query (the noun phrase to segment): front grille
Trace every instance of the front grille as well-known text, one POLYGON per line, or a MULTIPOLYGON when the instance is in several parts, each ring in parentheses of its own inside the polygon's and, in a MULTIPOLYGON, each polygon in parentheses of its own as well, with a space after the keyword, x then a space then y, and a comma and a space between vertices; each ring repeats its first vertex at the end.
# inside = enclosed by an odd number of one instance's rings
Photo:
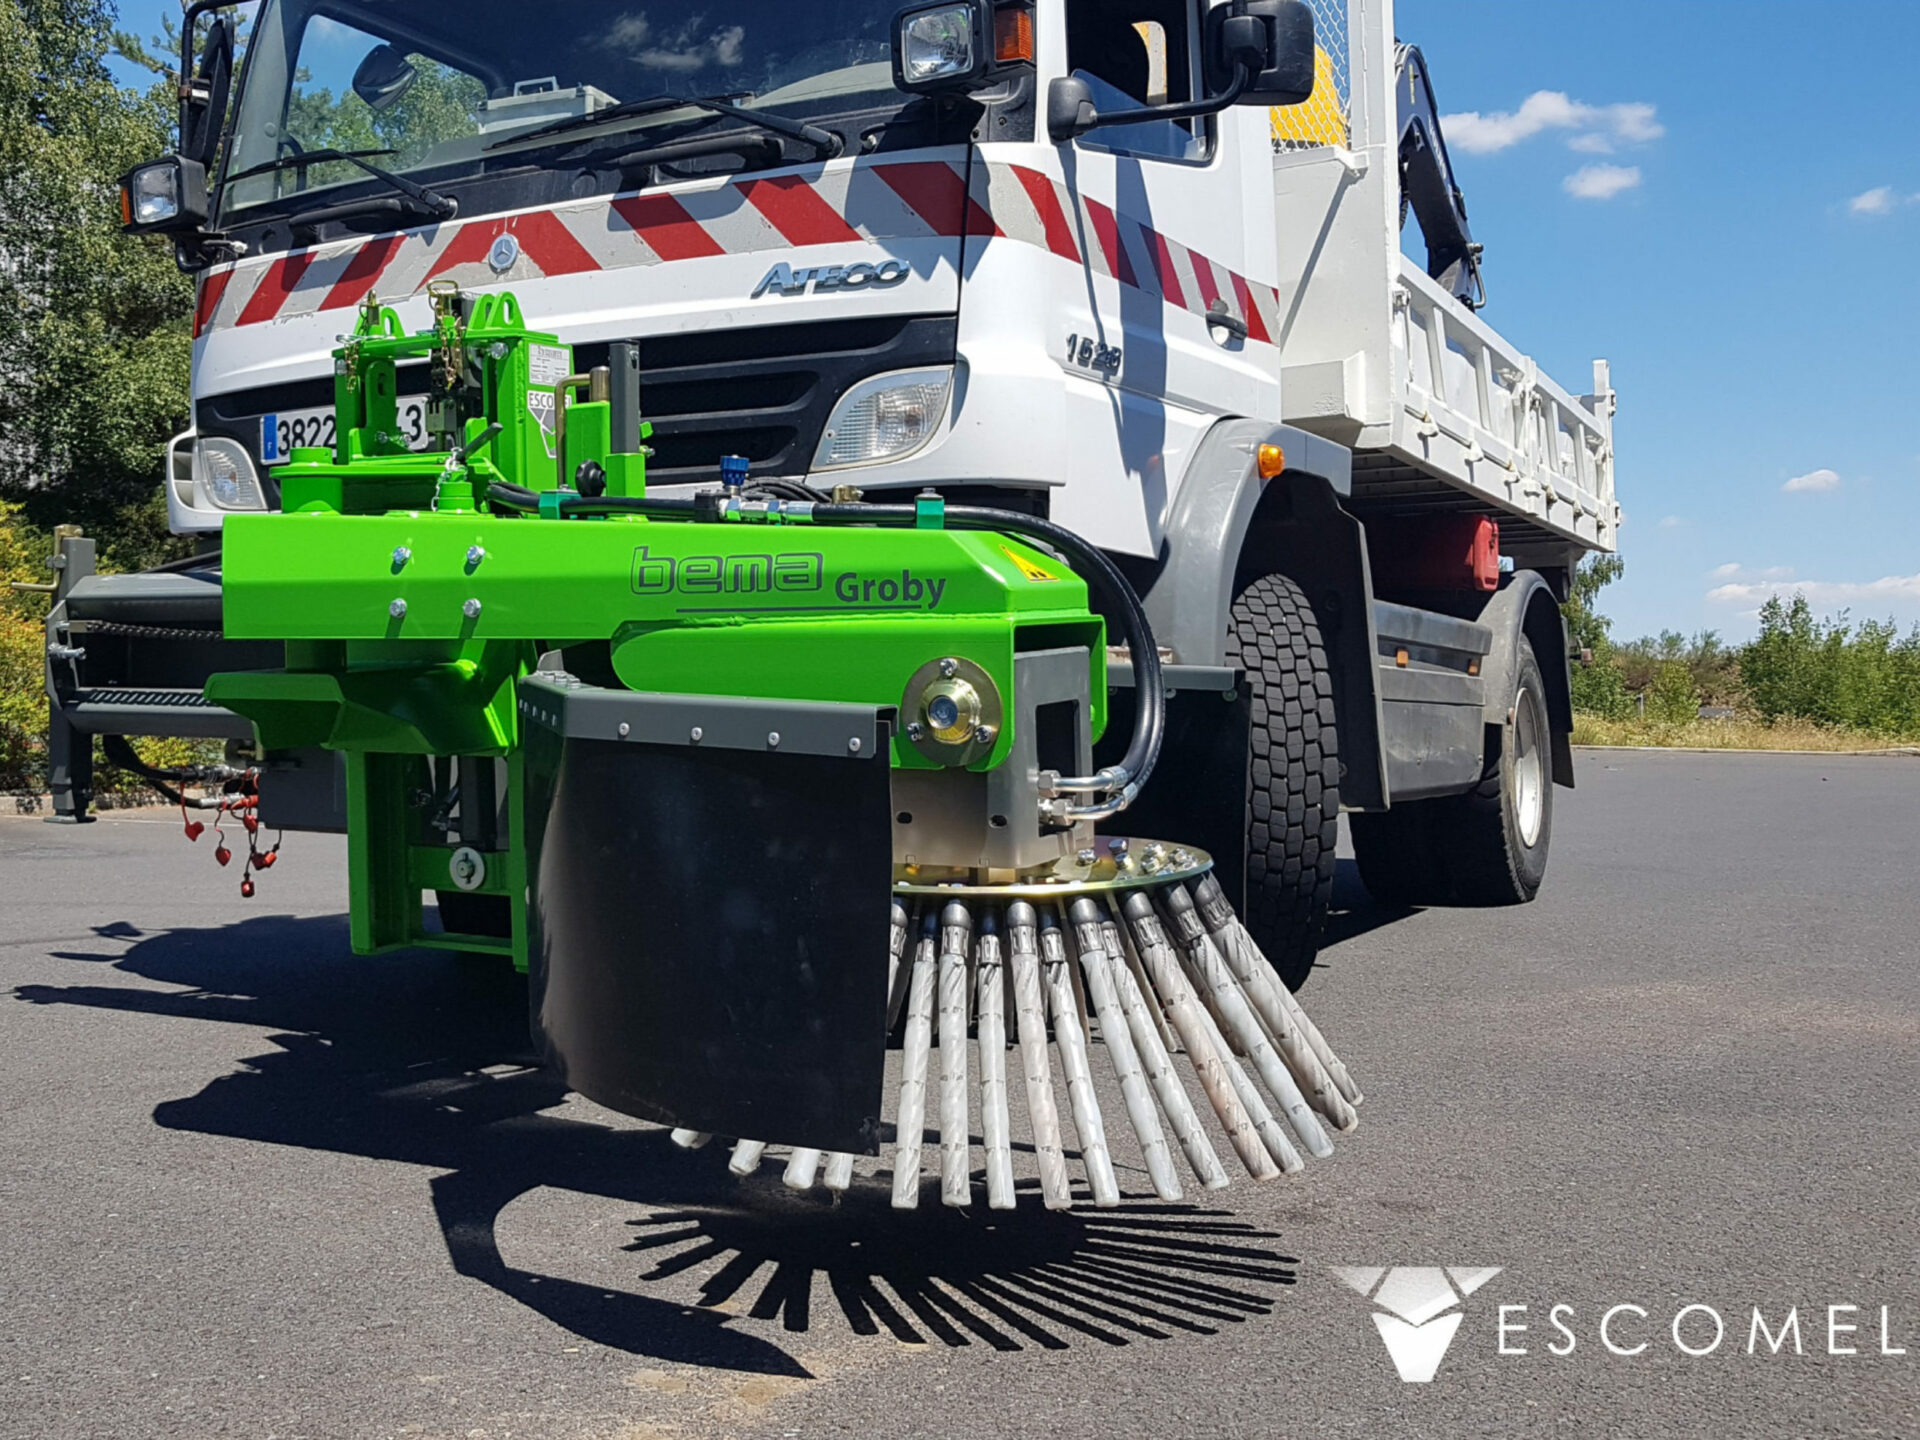
MULTIPOLYGON (((745 455, 756 474, 798 476, 808 471, 829 413, 850 386, 877 373, 954 363, 958 319, 947 315, 861 317, 640 338, 642 412, 653 426, 648 478, 659 485, 715 479, 721 455, 745 455)), ((232 436, 246 444, 258 462, 259 420, 264 414, 332 404, 334 382, 330 376, 206 398, 196 408, 199 432, 232 436)), ((575 365, 581 371, 607 362, 606 342, 576 345, 575 365)), ((400 371, 398 388, 404 396, 426 392, 425 367, 411 364, 400 371)))

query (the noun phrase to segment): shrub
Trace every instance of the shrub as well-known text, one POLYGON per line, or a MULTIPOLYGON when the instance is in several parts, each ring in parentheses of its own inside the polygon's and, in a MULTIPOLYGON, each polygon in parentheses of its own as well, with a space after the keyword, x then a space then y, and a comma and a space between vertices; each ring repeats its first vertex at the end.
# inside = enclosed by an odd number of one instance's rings
POLYGON ((1790 602, 1771 597, 1760 611, 1761 632, 1740 654, 1741 679, 1754 709, 1767 719, 1794 718, 1892 733, 1920 731, 1920 625, 1902 638, 1891 621, 1862 623, 1856 632, 1844 613, 1833 620, 1816 620, 1804 595, 1796 594, 1790 602))
POLYGON ((1657 725, 1683 725, 1698 719, 1700 695, 1687 665, 1681 660, 1667 660, 1660 665, 1648 696, 1647 715, 1657 725))

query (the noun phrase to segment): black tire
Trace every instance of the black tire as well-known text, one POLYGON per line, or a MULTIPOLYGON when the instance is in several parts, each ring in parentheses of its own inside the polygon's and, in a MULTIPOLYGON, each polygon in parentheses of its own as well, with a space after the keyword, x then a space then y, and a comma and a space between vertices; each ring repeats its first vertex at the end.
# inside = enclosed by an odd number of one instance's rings
POLYGON ((1247 827, 1245 925, 1282 978, 1296 991, 1306 980, 1317 953, 1334 878, 1339 808, 1339 765, 1332 677, 1318 624, 1303 591, 1289 578, 1276 574, 1258 578, 1244 588, 1232 605, 1226 659, 1246 671, 1251 691, 1251 732, 1246 811, 1247 827))
POLYGON ((1454 818, 1446 838, 1445 855, 1453 903, 1463 905, 1506 905, 1533 901, 1544 878, 1550 844, 1552 815, 1551 730, 1544 679, 1529 641, 1520 639, 1516 657, 1514 691, 1505 720, 1491 738, 1498 750, 1489 755, 1481 783, 1462 796, 1450 797, 1454 818))
POLYGON ((1530 644, 1523 637, 1516 656, 1514 691, 1504 723, 1489 732, 1489 748, 1481 781, 1466 793, 1395 806, 1386 812, 1350 816, 1350 825, 1360 874, 1374 900, 1384 905, 1504 905, 1531 902, 1544 878, 1550 845, 1552 812, 1551 733, 1544 681, 1530 644))

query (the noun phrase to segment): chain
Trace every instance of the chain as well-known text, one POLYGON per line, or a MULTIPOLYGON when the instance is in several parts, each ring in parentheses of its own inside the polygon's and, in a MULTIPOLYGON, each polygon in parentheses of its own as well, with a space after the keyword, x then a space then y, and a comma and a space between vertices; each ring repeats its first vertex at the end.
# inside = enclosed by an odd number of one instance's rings
POLYGON ((75 631, 89 635, 172 640, 222 640, 224 636, 221 631, 180 627, 165 627, 106 621, 74 621, 72 627, 75 631))

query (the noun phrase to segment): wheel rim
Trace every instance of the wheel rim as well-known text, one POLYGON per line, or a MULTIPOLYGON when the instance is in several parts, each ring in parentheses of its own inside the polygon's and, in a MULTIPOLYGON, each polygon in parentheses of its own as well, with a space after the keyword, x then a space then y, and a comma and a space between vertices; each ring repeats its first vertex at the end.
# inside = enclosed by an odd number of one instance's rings
POLYGON ((1542 741, 1543 737, 1535 695, 1524 685, 1516 693, 1513 756, 1515 821, 1523 844, 1531 849, 1538 841, 1544 818, 1546 782, 1542 741))

